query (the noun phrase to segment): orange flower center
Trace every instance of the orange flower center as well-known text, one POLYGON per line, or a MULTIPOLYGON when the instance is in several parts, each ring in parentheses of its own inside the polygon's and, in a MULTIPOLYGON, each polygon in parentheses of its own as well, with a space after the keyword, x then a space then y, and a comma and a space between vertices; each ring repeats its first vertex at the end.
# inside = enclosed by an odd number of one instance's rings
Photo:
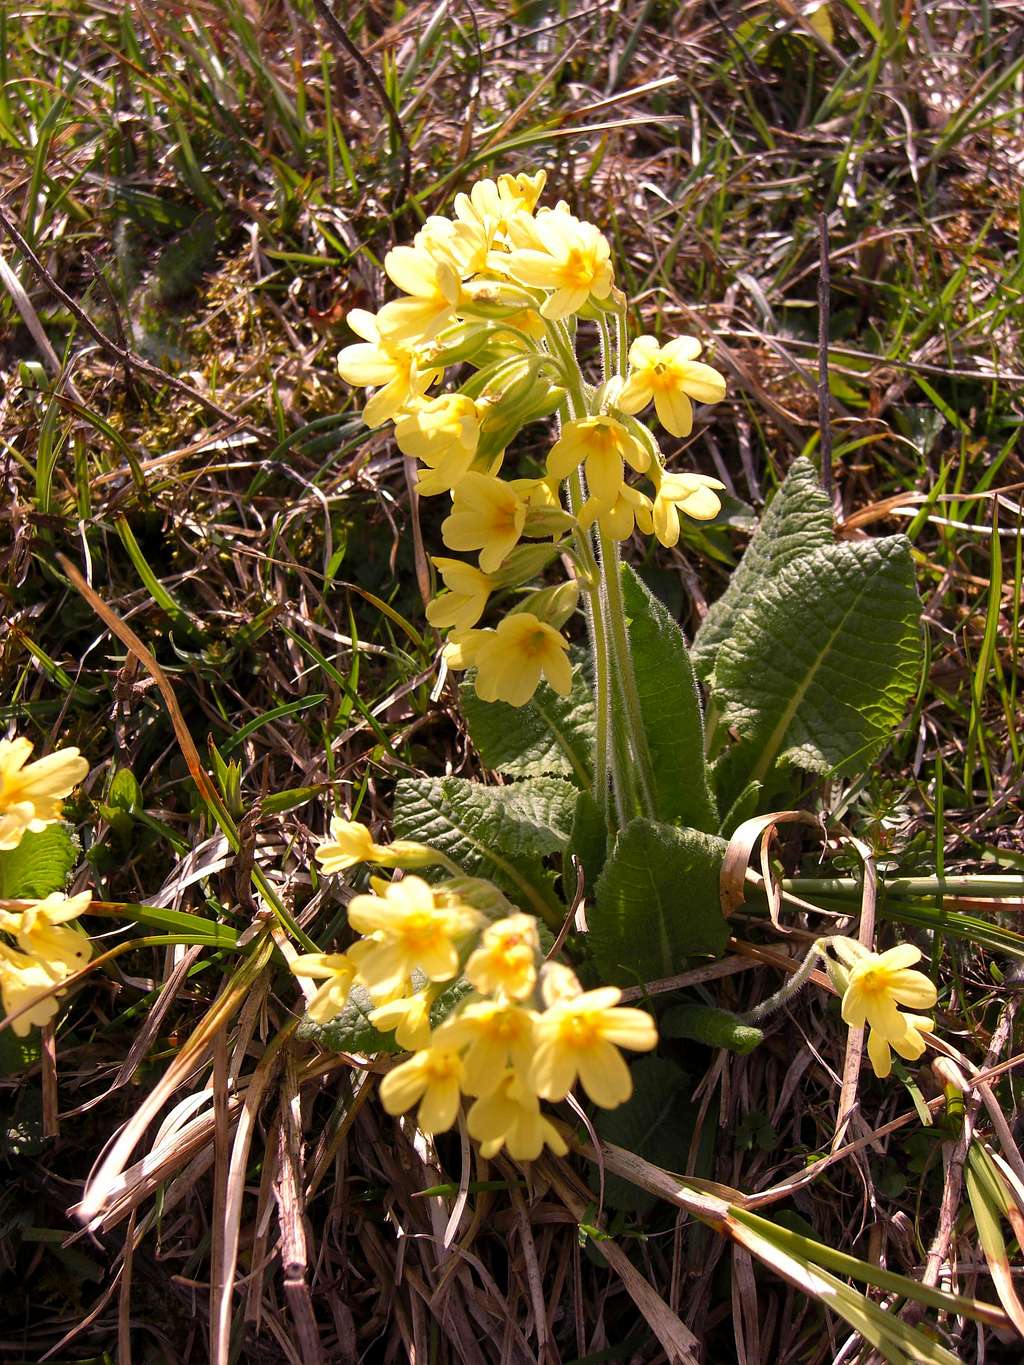
POLYGON ((563 266, 563 278, 567 286, 581 288, 589 286, 593 279, 594 273, 594 266, 589 254, 574 246, 569 251, 563 266))
POLYGON ((590 1015, 569 1015, 560 1025, 559 1034, 561 1041, 568 1046, 577 1049, 585 1049, 590 1047, 599 1039, 600 1031, 598 1022, 590 1015))

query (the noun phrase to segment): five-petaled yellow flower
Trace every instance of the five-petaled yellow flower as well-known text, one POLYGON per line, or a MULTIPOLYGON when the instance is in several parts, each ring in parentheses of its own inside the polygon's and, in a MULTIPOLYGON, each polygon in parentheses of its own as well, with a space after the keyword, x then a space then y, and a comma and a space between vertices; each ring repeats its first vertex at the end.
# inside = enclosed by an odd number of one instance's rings
POLYGON ((68 923, 87 911, 93 895, 87 891, 70 897, 55 892, 41 900, 26 903, 23 909, 15 911, 0 910, 0 930, 13 937, 22 951, 43 964, 52 977, 64 978, 74 973, 88 961, 92 954, 92 945, 81 929, 68 923))
POLYGON ((534 1022, 537 1041, 531 1073, 531 1086, 542 1099, 563 1100, 578 1078, 592 1101, 605 1108, 614 1108, 629 1099, 632 1092, 631 1073, 618 1050, 619 1046, 642 1052, 656 1047, 657 1033, 652 1017, 639 1009, 618 1006, 622 992, 614 987, 603 987, 552 1003, 534 1022))
POLYGON ((447 592, 433 599, 428 605, 426 611, 427 620, 438 629, 451 628, 457 635, 468 631, 478 622, 484 611, 494 584, 492 577, 464 561, 443 557, 433 557, 432 562, 441 572, 447 592))
POLYGON ((644 335, 635 339, 630 348, 628 377, 617 398, 617 406, 625 413, 634 414, 642 410, 653 398, 658 418, 668 431, 679 438, 689 435, 692 429, 693 409, 691 400, 703 403, 717 403, 725 397, 726 389, 724 378, 711 367, 696 360, 702 348, 699 341, 692 337, 680 337, 661 347, 654 336, 644 335))
POLYGON ((556 1128, 541 1112, 538 1100, 515 1070, 510 1069, 499 1076, 490 1092, 473 1103, 467 1117, 467 1130, 480 1144, 481 1155, 489 1159, 505 1147, 512 1158, 521 1161, 530 1161, 539 1157, 545 1144, 558 1156, 567 1155, 568 1147, 556 1128))
POLYGON ((541 953, 536 920, 530 915, 518 913, 492 923, 482 933, 479 945, 466 961, 465 974, 468 981, 482 994, 501 994, 510 999, 521 1000, 532 993, 537 979, 537 962, 541 953))
POLYGON ((387 846, 375 843, 369 828, 362 824, 336 815, 331 818, 329 837, 317 847, 315 856, 323 873, 332 874, 363 863, 371 863, 385 867, 422 867, 436 864, 439 860, 437 854, 427 846, 414 841, 396 840, 387 846))
POLYGON ((589 493, 602 504, 613 505, 618 498, 623 485, 625 461, 637 472, 644 473, 650 465, 650 454, 622 423, 611 417, 601 415, 565 422, 560 437, 548 454, 547 475, 561 482, 583 461, 589 493))
POLYGON ((10 1026, 17 1037, 26 1037, 33 1026, 43 1026, 53 1019, 59 1008, 57 998, 64 975, 51 971, 45 963, 0 943, 0 1000, 4 1014, 11 1014, 30 1006, 10 1026))
POLYGON ((295 975, 325 980, 308 1005, 307 1013, 314 1022, 321 1024, 328 1023, 340 1014, 347 1003, 358 968, 354 956, 347 954, 337 954, 312 953, 296 956, 290 963, 291 970, 295 975))
POLYGON ((464 476, 453 491, 453 510, 441 525, 442 538, 450 549, 461 551, 480 550, 479 562, 481 570, 486 573, 495 572, 520 539, 526 521, 527 503, 509 484, 494 476, 472 471, 464 476))
POLYGON ((475 685, 476 693, 485 701, 501 700, 515 707, 525 705, 533 695, 543 677, 557 694, 567 696, 571 690, 572 672, 568 654, 568 642, 551 626, 528 611, 505 616, 494 631, 481 631, 482 639, 474 640, 471 658, 478 670, 475 685))
POLYGON ((446 1131, 454 1122, 458 1109, 463 1078, 463 1066, 458 1052, 433 1045, 417 1052, 405 1062, 396 1067, 383 1078, 380 1088, 381 1100, 388 1114, 397 1115, 419 1102, 417 1121, 420 1129, 428 1134, 446 1131))
POLYGON ((506 271, 521 284, 552 291, 540 307, 541 316, 556 321, 579 310, 592 297, 599 300, 606 298, 612 290, 613 276, 608 242, 595 226, 580 220, 566 210, 541 210, 533 219, 521 215, 510 222, 510 230, 515 247, 508 256, 492 252, 489 261, 493 268, 506 271))
POLYGON ((37 833, 61 818, 61 802, 88 773, 89 764, 74 747, 56 751, 32 762, 27 762, 34 746, 27 738, 19 737, 12 740, 0 740, 0 851, 16 848, 25 832, 37 833))
MULTIPOLYGON (((678 542, 680 531, 679 513, 684 513, 697 520, 711 520, 718 514, 721 504, 714 490, 724 488, 724 484, 712 477, 693 473, 669 473, 658 471, 655 476, 656 493, 651 515, 653 530, 660 543, 670 548, 678 542)), ((645 515, 638 512, 638 522, 645 515)))
POLYGON ((853 1028, 869 1026, 868 1053, 877 1076, 887 1076, 891 1068, 890 1047, 909 1060, 915 1060, 925 1051, 923 1033, 932 1031, 932 1020, 917 1014, 904 1014, 899 1007, 904 1006, 915 1011, 934 1008, 937 998, 936 986, 924 973, 911 969, 923 956, 918 948, 909 944, 900 944, 880 954, 871 952, 850 940, 833 939, 833 945, 838 955, 849 967, 847 986, 843 995, 841 1011, 843 1020, 853 1028))
POLYGON ((381 333, 376 316, 362 309, 351 309, 346 316, 347 325, 364 341, 343 348, 338 357, 337 365, 340 376, 348 383, 363 386, 379 386, 378 391, 366 404, 363 410, 363 419, 367 426, 374 427, 392 418, 407 404, 423 397, 441 371, 420 368, 414 350, 387 339, 381 333))
POLYGON ((458 394, 445 394, 433 399, 425 400, 396 417, 395 436, 399 449, 424 463, 428 468, 419 472, 416 489, 426 497, 452 490, 470 470, 476 453, 480 431, 480 420, 476 404, 470 399, 458 394))
POLYGON ((513 1002, 498 1000, 474 1000, 466 1004, 436 1031, 435 1040, 438 1045, 465 1051, 463 1087, 468 1093, 482 1095, 494 1088, 507 1066, 513 1067, 524 1080, 528 1076, 533 1056, 535 1012, 513 1002))
POLYGON ((447 981, 456 975, 459 964, 459 943, 480 924, 480 911, 453 898, 439 898, 425 881, 413 875, 385 886, 383 895, 360 895, 353 898, 348 907, 348 923, 359 933, 370 936, 369 945, 358 961, 360 977, 373 994, 391 995, 402 989, 417 967, 431 981, 447 981))

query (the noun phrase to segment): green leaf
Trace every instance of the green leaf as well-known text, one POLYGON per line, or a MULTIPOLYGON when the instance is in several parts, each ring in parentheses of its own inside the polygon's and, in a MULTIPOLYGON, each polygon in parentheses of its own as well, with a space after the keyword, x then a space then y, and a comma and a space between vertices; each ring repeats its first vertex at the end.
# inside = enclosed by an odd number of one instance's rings
POLYGON ((809 460, 802 457, 796 460, 763 517, 724 593, 710 608, 695 636, 691 651, 693 666, 700 678, 708 680, 714 670, 719 647, 731 634, 736 617, 754 600, 763 584, 789 563, 834 542, 832 510, 828 499, 821 489, 817 472, 809 460))
POLYGON ((297 1037, 313 1042, 326 1051, 369 1054, 396 1053, 400 1051, 393 1034, 381 1032, 370 1022, 368 1015, 374 1004, 368 992, 362 986, 354 986, 342 1012, 327 1024, 317 1024, 306 1016, 299 1025, 297 1037))
POLYGON ((141 794, 138 783, 130 769, 122 768, 116 772, 111 780, 107 800, 110 806, 126 814, 130 814, 141 805, 141 794))
POLYGON ((543 856, 565 850, 571 833, 577 795, 574 786, 558 778, 540 777, 500 787, 490 787, 458 778, 404 779, 397 783, 394 806, 394 830, 396 837, 417 840, 445 854, 467 874, 492 880, 520 907, 553 919, 564 913, 552 890, 553 876, 542 865, 543 856))
POLYGON ((685 1001, 669 1009, 659 1022, 659 1030, 662 1036, 672 1038, 683 1038, 699 1042, 709 1047, 727 1049, 742 1055, 749 1053, 763 1041, 764 1034, 761 1029, 744 1023, 734 1014, 726 1010, 694 1002, 685 1001))
POLYGON ((79 847, 68 826, 56 822, 37 833, 25 833, 15 849, 0 851, 0 899, 41 899, 55 892, 63 891, 79 857, 79 847))
POLYGON ((723 840, 700 831, 660 824, 638 817, 621 832, 597 884, 594 904, 588 910, 589 941, 597 966, 606 980, 621 985, 664 978, 682 969, 690 957, 698 955, 720 956, 730 934, 719 899, 719 876, 726 845, 723 840))
POLYGON ((669 613, 628 566, 623 566, 622 578, 629 637, 642 716, 653 767, 656 812, 661 820, 710 832, 718 828, 718 817, 705 758, 703 718, 698 688, 682 632, 669 613))
POLYGON ((905 705, 916 689, 920 664, 920 610, 909 543, 903 536, 823 547, 784 566, 734 619, 730 636, 721 643, 715 667, 714 692, 724 725, 732 726, 741 738, 736 752, 726 754, 732 782, 764 779, 777 761, 824 774, 865 768, 873 761, 904 715, 905 705))
POLYGON ((473 743, 485 767, 517 778, 550 775, 567 777, 583 788, 591 786, 592 758, 596 725, 592 683, 588 666, 579 658, 574 659, 572 691, 563 699, 544 682, 524 707, 514 707, 502 702, 485 703, 477 696, 472 683, 464 683, 460 690, 460 704, 473 743))
POLYGON ((11 1027, 0 1033, 0 1076, 17 1075, 27 1070, 38 1062, 41 1052, 40 1031, 34 1027, 26 1037, 18 1037, 11 1027))
MULTIPOLYGON (((669 1170, 685 1168, 694 1126, 694 1110, 689 1098, 691 1078, 673 1062, 661 1057, 645 1057, 632 1065, 633 1097, 615 1111, 599 1110, 592 1116, 599 1138, 636 1154, 655 1165, 669 1170)), ((658 1203, 658 1197, 623 1178, 608 1174, 605 1178, 605 1205, 613 1209, 635 1214, 646 1213, 658 1203)), ((599 1172, 596 1166, 591 1168, 590 1183, 595 1195, 599 1187, 599 1172)))

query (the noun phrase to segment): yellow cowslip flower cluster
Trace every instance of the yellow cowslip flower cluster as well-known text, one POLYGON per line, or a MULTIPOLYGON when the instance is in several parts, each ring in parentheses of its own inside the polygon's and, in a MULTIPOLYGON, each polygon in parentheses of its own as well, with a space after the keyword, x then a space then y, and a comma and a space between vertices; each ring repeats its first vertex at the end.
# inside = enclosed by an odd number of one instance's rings
POLYGON ((576 319, 596 322, 610 349, 609 319, 624 323, 625 297, 615 288, 608 242, 595 226, 574 216, 564 202, 539 208, 545 172, 479 181, 454 199, 454 217, 430 216, 411 242, 386 253, 383 270, 402 295, 374 313, 352 309, 346 320, 362 341, 341 350, 338 371, 348 383, 376 388, 363 412, 372 427, 393 419, 398 448, 419 462, 418 490, 423 496, 450 495, 453 508, 441 527, 445 546, 454 552, 478 554, 477 565, 444 556, 434 560, 447 590, 428 605, 428 621, 450 634, 444 657, 452 669, 475 667, 478 695, 518 706, 528 701, 543 677, 558 693, 567 694, 572 680, 563 628, 578 604, 575 582, 565 591, 527 590, 496 627, 479 625, 493 594, 522 588, 562 551, 585 565, 595 532, 621 542, 638 529, 670 547, 680 539, 680 514, 706 520, 718 514, 720 481, 698 474, 666 471, 658 442, 636 418, 652 401, 661 425, 675 437, 692 430, 693 402, 716 403, 726 394, 722 375, 697 359, 702 344, 686 335, 660 345, 654 336, 640 335, 620 358, 621 370, 594 387, 585 382, 574 351, 576 319), (523 427, 558 411, 560 427, 542 478, 502 478, 506 448, 523 427), (448 367, 468 364, 474 371, 456 392, 435 391, 448 367), (628 481, 627 469, 650 480, 650 495, 628 481))
POLYGON ((0 932, 14 939, 17 949, 0 940, 0 997, 5 1015, 30 1007, 11 1024, 15 1034, 24 1038, 34 1025, 45 1025, 58 1011, 57 997, 63 993, 62 983, 88 961, 92 952, 90 941, 80 929, 69 923, 87 910, 92 898, 91 891, 69 897, 55 893, 39 901, 0 902, 0 932))
MULTIPOLYGON (((631 1076, 619 1049, 650 1050, 658 1042, 654 1021, 645 1011, 620 1006, 621 991, 611 986, 585 992, 569 967, 542 959, 537 920, 511 907, 490 884, 463 878, 431 885, 412 874, 390 883, 372 878, 373 894, 355 896, 348 906, 349 923, 361 936, 345 953, 309 954, 292 959, 292 972, 324 981, 307 1006, 310 1019, 327 1024, 343 1010, 354 985, 363 986, 375 1002, 367 1017, 381 1031, 394 1031, 398 1045, 413 1054, 383 1077, 380 1094, 387 1112, 398 1115, 417 1104, 417 1124, 428 1135, 447 1130, 455 1121, 463 1094, 471 1099, 466 1126, 488 1158, 504 1148, 515 1160, 535 1160, 546 1145, 560 1155, 568 1150, 562 1136, 541 1110, 540 1100, 563 1100, 578 1079, 594 1103, 612 1109, 630 1098, 631 1076), (461 980, 469 989, 450 1014, 432 1027, 431 1010, 437 1000, 461 980)), ((370 842, 373 862, 387 855, 399 863, 398 843, 382 848, 370 842)))

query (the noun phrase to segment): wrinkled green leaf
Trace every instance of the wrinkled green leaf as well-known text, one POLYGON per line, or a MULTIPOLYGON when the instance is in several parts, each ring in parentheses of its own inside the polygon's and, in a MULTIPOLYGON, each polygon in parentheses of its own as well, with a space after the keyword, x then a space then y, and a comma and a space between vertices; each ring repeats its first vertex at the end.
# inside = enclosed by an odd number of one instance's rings
POLYGON ((477 696, 472 683, 464 683, 460 690, 460 704, 470 735, 484 766, 513 777, 566 776, 581 787, 589 787, 592 779, 592 756, 596 724, 591 673, 583 656, 574 656, 573 683, 569 697, 562 698, 543 682, 531 700, 520 708, 501 702, 486 703, 477 696))
POLYGON ((713 1048, 724 1048, 744 1056, 762 1043, 764 1035, 761 1029, 743 1022, 734 1014, 726 1010, 687 1000, 669 1009, 659 1022, 659 1031, 663 1037, 691 1039, 713 1048))
MULTIPOLYGON (((578 796, 569 848, 569 853, 575 856, 583 866, 587 895, 596 883, 604 866, 607 854, 608 831, 604 812, 589 792, 581 791, 578 796)), ((570 899, 575 891, 575 884, 570 867, 566 865, 563 875, 566 897, 570 899)))
POLYGON ((561 910, 552 890, 553 877, 540 861, 546 855, 564 850, 571 835, 577 792, 571 784, 558 778, 541 777, 494 788, 457 778, 403 779, 397 784, 394 807, 394 830, 396 837, 414 839, 442 852, 468 874, 493 880, 516 904, 535 913, 558 915, 561 910))
POLYGON ((711 832, 718 828, 718 817, 705 758, 703 719, 699 694, 682 631, 667 611, 627 565, 622 567, 623 593, 642 716, 652 762, 656 812, 661 820, 711 832))
POLYGON ((63 891, 79 857, 79 847, 68 825, 56 823, 37 833, 25 833, 15 849, 0 851, 0 899, 41 899, 55 892, 63 891))
POLYGON ((787 564, 819 548, 833 544, 833 516, 828 498, 821 490, 817 472, 809 460, 802 457, 795 461, 762 519, 724 593, 711 606, 696 634, 691 650, 693 666, 698 676, 706 681, 713 672, 719 646, 731 633, 735 619, 755 598, 761 586, 787 564))
POLYGON ((905 705, 916 689, 920 659, 919 609, 909 543, 902 535, 877 540, 828 546, 789 563, 760 588, 749 605, 733 619, 731 634, 719 647, 714 676, 715 699, 725 725, 733 727, 741 742, 727 757, 731 783, 763 779, 777 761, 824 774, 868 766, 904 716, 905 705))
POLYGON ((721 955, 730 932, 722 913, 719 895, 719 876, 726 845, 723 840, 700 831, 672 826, 637 818, 620 833, 597 884, 594 903, 588 910, 589 942, 598 968, 607 981, 621 985, 663 978, 681 970, 692 956, 721 955))

